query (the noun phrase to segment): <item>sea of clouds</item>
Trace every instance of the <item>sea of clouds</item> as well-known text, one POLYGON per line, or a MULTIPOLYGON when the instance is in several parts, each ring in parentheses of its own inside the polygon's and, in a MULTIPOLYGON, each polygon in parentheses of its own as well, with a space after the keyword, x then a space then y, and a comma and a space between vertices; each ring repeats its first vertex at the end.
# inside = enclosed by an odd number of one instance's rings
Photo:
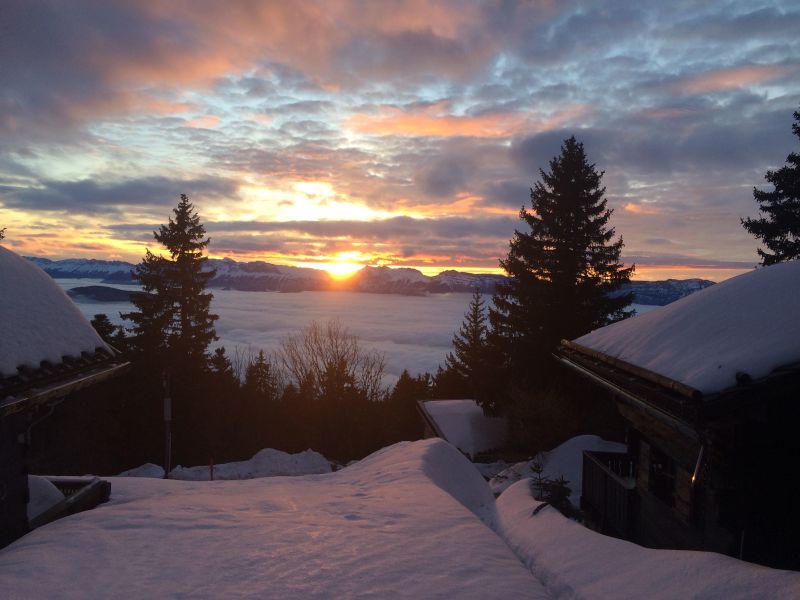
MULTIPOLYGON (((330 319, 338 319, 368 347, 384 354, 386 363, 386 385, 392 385, 405 368, 412 374, 435 371, 452 349, 452 338, 462 323, 472 295, 464 293, 413 296, 343 292, 302 292, 298 293, 248 292, 229 290, 213 290, 212 311, 220 316, 215 328, 220 339, 213 346, 224 346, 232 358, 237 351, 249 355, 263 349, 267 353, 275 352, 285 338, 300 331, 314 321, 323 323, 330 319)), ((125 324, 119 315, 132 309, 130 303, 110 302, 92 302, 79 298, 75 301, 89 320, 96 314, 105 312, 114 324, 125 324)), ((64 289, 100 283, 94 280, 79 279, 56 280, 64 289)), ((640 314, 658 307, 642 305, 632 305, 640 314)), ((138 290, 137 286, 113 285, 121 289, 138 290)))
MULTIPOLYGON (((452 349, 452 337, 461 324, 472 295, 461 293, 424 296, 407 296, 342 292, 311 292, 289 293, 213 290, 212 311, 220 316, 215 326, 219 339, 214 346, 224 346, 231 355, 238 348, 245 352, 262 350, 273 352, 287 336, 298 332, 315 320, 323 323, 330 319, 338 319, 369 348, 382 352, 386 360, 387 383, 393 383, 405 368, 411 373, 434 372, 452 349)), ((114 324, 124 324, 119 313, 131 310, 131 304, 116 302, 92 302, 77 298, 76 302, 83 313, 90 319, 97 313, 106 313, 114 324)), ((57 281, 65 289, 98 283, 85 279, 62 279, 57 281)), ((114 285, 118 288, 136 290, 136 286, 114 285)))

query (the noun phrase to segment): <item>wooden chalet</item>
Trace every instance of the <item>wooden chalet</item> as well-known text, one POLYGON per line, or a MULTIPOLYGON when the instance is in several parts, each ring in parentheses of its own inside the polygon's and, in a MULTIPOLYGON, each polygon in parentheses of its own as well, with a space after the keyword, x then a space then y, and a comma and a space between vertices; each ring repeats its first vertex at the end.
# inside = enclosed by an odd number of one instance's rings
POLYGON ((800 262, 771 276, 764 300, 770 303, 769 286, 776 288, 777 306, 754 317, 758 322, 748 323, 753 295, 772 267, 729 280, 656 311, 601 329, 575 341, 562 340, 557 359, 610 394, 628 425, 627 453, 584 453, 582 505, 590 525, 600 531, 651 547, 716 551, 750 561, 785 568, 800 569, 800 520, 798 516, 800 420, 800 342, 791 342, 800 324, 800 262), (638 348, 647 348, 649 335, 665 354, 670 349, 668 337, 687 341, 675 356, 687 365, 682 371, 663 359, 640 360, 646 351, 626 351, 626 340, 638 348), (739 364, 730 347, 715 345, 714 335, 725 345, 748 342, 739 364), (772 364, 760 360, 766 348, 786 348, 774 356, 772 364), (725 368, 731 373, 724 383, 704 383, 725 368), (745 370, 746 364, 759 364, 755 375, 745 370), (740 343, 734 328, 741 328, 740 343), (699 332, 683 328, 706 328, 699 332), (695 387, 693 381, 705 382, 695 387))
POLYGON ((26 452, 32 429, 52 412, 54 406, 75 391, 117 375, 127 367, 127 362, 101 340, 65 293, 40 268, 0 246, 0 386, 0 547, 5 546, 32 528, 64 515, 88 508, 108 498, 110 486, 96 478, 49 478, 62 493, 65 501, 29 522, 27 509, 29 498, 26 452), (12 371, 7 365, 18 365, 12 371))

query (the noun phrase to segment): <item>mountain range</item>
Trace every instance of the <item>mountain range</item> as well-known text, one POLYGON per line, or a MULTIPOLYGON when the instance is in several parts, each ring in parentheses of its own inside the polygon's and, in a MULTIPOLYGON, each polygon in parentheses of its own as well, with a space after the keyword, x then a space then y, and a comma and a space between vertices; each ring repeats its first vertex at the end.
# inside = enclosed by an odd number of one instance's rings
MULTIPOLYGON (((266 291, 289 292, 337 290, 355 292, 418 295, 480 291, 490 295, 498 284, 506 280, 506 276, 491 274, 476 274, 447 270, 433 276, 427 276, 415 269, 365 266, 347 279, 338 280, 323 270, 272 264, 261 261, 241 262, 226 258, 207 260, 205 270, 215 269, 216 273, 209 287, 246 291, 266 291)), ((26 257, 54 278, 95 279, 108 284, 134 284, 132 272, 136 265, 122 261, 110 261, 91 259, 76 259, 54 260, 38 257, 26 257)), ((662 281, 634 281, 623 286, 615 294, 634 292, 634 302, 639 304, 664 305, 712 284, 709 280, 696 279, 680 280, 671 279, 662 281)))

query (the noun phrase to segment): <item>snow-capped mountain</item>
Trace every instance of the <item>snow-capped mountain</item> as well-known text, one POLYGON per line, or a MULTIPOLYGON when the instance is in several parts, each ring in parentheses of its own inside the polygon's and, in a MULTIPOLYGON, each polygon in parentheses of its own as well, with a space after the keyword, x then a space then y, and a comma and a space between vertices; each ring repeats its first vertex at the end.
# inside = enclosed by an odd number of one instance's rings
POLYGON ((634 303, 641 304, 662 306, 666 305, 692 293, 713 285, 712 281, 700 279, 690 279, 684 280, 668 279, 660 281, 633 281, 625 285, 611 295, 618 296, 630 292, 634 292, 634 303))
POLYGON ((111 261, 91 259, 76 259, 54 260, 38 257, 24 257, 41 268, 52 277, 58 279, 81 278, 100 279, 107 283, 132 283, 131 273, 135 265, 122 261, 111 261))
MULTIPOLYGON (((216 274, 210 283, 210 287, 247 291, 271 291, 288 292, 337 290, 372 293, 415 295, 442 293, 469 293, 478 288, 483 294, 491 295, 498 284, 507 279, 501 275, 468 273, 451 270, 444 271, 434 276, 427 276, 414 268, 364 267, 348 279, 338 281, 322 270, 271 264, 261 261, 241 262, 225 258, 207 260, 205 270, 216 269, 216 274)), ((105 283, 133 283, 132 274, 135 265, 126 262, 89 259, 52 260, 38 257, 26 257, 54 278, 98 279, 105 283)), ((676 280, 671 279, 663 281, 635 281, 625 285, 613 295, 633 292, 635 304, 664 305, 713 284, 713 282, 700 279, 676 280)))

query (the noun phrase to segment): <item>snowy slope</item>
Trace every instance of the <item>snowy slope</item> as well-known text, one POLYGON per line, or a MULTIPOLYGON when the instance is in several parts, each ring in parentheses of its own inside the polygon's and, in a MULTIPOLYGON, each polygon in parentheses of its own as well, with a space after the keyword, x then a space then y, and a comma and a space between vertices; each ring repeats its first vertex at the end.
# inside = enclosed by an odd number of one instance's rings
POLYGON ((41 362, 46 360, 56 364, 61 362, 63 356, 80 356, 82 351, 94 352, 98 347, 107 347, 65 292, 40 268, 9 250, 0 246, 0 378, 15 375, 19 366, 38 368, 41 362))
POLYGON ((310 599, 369 598, 439 598, 444 599, 547 598, 543 588, 501 539, 481 519, 493 519, 494 498, 479 474, 455 448, 438 439, 393 445, 339 472, 323 475, 231 481, 197 482, 113 477, 111 502, 40 528, 0 552, 0 578, 4 599, 139 598, 287 598, 310 599))
POLYGON ((550 506, 533 515, 533 510, 540 504, 530 496, 529 480, 523 480, 510 487, 497 500, 498 527, 500 533, 539 580, 543 581, 554 598, 576 599, 657 600, 693 599, 700 600, 787 600, 800 598, 800 573, 767 568, 710 552, 647 549, 629 542, 601 535, 567 519, 550 506))
POLYGON ((580 344, 680 381, 705 393, 716 392, 736 385, 736 373, 741 372, 755 379, 767 375, 777 367, 800 361, 800 261, 793 261, 754 270, 714 285, 659 309, 604 327, 575 340, 580 344))

